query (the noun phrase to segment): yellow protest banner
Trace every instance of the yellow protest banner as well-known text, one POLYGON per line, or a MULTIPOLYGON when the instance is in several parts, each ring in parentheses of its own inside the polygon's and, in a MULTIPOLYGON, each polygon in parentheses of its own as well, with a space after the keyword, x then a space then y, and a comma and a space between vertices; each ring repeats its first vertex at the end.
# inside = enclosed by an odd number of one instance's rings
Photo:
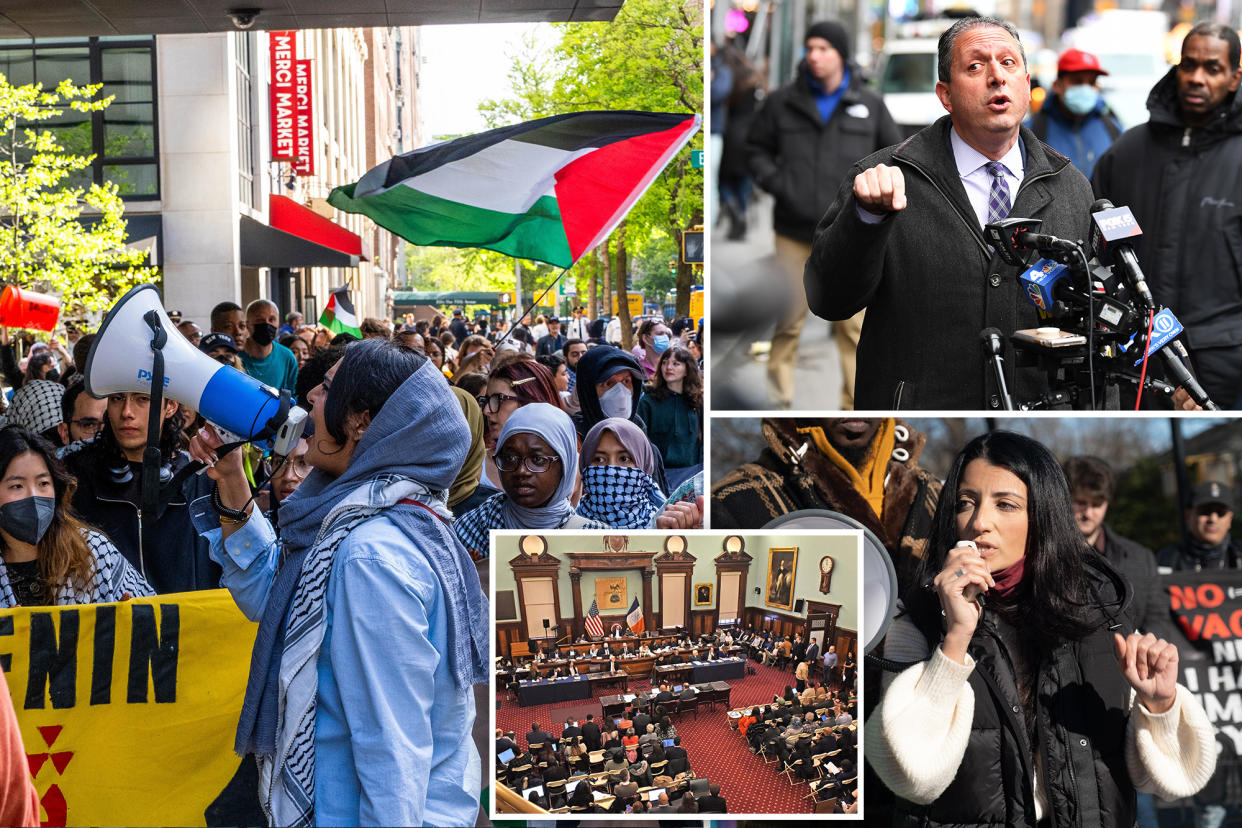
POLYGON ((43 826, 126 825, 207 825, 206 810, 218 801, 242 762, 232 751, 257 625, 246 620, 225 589, 136 599, 120 603, 61 607, 27 607, 0 611, 0 661, 19 721, 30 770, 41 799, 43 826))

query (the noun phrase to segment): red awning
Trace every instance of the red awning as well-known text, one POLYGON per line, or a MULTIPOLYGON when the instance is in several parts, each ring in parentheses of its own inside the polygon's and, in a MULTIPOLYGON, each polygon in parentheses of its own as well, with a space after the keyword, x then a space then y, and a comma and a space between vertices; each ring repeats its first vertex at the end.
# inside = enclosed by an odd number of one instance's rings
POLYGON ((364 251, 361 237, 313 211, 309 208, 283 195, 271 194, 269 198, 269 224, 273 228, 348 255, 357 256, 360 261, 370 261, 364 251))

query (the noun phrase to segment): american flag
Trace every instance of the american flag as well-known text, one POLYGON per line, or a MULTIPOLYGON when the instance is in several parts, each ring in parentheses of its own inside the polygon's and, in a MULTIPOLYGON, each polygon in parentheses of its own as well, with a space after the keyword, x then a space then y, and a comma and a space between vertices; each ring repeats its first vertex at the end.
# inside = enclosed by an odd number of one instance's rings
POLYGON ((635 597, 627 615, 627 623, 634 634, 641 635, 644 629, 644 620, 637 597, 635 597))
POLYGON ((598 608, 597 600, 593 600, 586 619, 585 624, 586 631, 593 636, 602 637, 604 633, 603 627, 598 608))

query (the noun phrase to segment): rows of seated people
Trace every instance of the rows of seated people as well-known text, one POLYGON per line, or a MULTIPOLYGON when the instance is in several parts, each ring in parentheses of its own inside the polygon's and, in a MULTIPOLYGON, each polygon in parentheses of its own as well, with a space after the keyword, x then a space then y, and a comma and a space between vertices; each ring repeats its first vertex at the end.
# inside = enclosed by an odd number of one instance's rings
POLYGON ((514 659, 501 658, 497 667, 499 673, 505 675, 511 673, 516 680, 544 677, 555 678, 580 675, 591 672, 616 672, 620 669, 617 662, 630 659, 653 658, 652 667, 719 660, 743 652, 731 644, 718 644, 713 637, 704 635, 696 639, 684 634, 681 638, 666 636, 647 640, 635 637, 629 639, 605 639, 601 641, 586 641, 560 646, 536 644, 530 657, 514 659))
POLYGON ((745 738, 750 750, 776 766, 792 785, 811 781, 808 798, 820 803, 835 801, 843 812, 852 812, 857 798, 855 789, 857 756, 855 713, 857 699, 827 691, 817 683, 798 694, 790 687, 770 704, 730 711, 732 726, 745 738))
POLYGON ((667 715, 654 718, 646 711, 629 708, 621 717, 596 719, 592 713, 583 724, 568 718, 558 738, 534 722, 523 751, 513 732, 497 732, 497 780, 541 808, 558 811, 601 813, 668 812, 725 812, 726 806, 717 786, 693 775, 688 754, 667 715))

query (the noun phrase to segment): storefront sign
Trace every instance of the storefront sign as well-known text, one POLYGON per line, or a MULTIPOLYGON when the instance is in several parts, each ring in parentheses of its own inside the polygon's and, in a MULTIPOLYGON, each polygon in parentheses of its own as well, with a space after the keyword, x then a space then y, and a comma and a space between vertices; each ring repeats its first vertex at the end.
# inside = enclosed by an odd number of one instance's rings
POLYGON ((311 59, 300 59, 295 62, 295 146, 297 159, 293 163, 294 172, 300 176, 314 176, 313 106, 311 80, 311 59))
POLYGON ((297 59, 296 31, 270 31, 269 36, 270 64, 270 106, 271 160, 294 160, 297 156, 296 91, 296 79, 295 75, 297 59))

